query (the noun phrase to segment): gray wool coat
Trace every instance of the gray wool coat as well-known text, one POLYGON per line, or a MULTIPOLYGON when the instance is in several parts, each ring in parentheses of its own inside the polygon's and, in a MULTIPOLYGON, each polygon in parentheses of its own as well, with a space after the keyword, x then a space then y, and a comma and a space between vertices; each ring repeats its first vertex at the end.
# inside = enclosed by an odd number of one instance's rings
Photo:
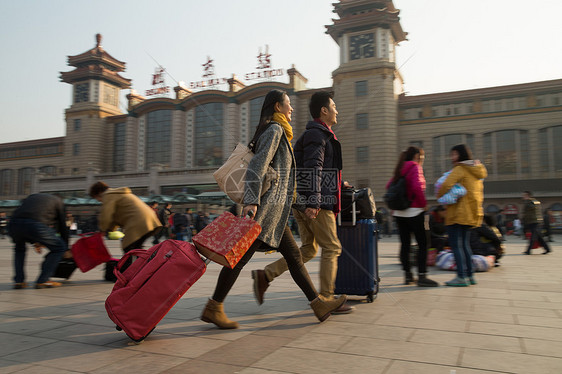
POLYGON ((245 183, 244 205, 258 205, 255 219, 263 227, 258 239, 273 248, 278 248, 290 214, 296 180, 296 164, 291 146, 281 125, 272 121, 270 126, 264 131, 257 141, 254 152, 254 156, 248 165, 245 183), (264 195, 260 197, 262 183, 266 172, 270 163, 272 168, 279 172, 279 178, 264 195))

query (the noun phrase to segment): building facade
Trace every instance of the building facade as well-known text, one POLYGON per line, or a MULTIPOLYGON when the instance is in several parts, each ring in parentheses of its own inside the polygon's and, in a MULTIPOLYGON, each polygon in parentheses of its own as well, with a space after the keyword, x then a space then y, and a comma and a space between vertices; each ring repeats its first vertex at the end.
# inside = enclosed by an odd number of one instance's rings
POLYGON ((233 75, 226 90, 209 89, 193 92, 182 86, 174 87, 174 97, 144 98, 133 91, 127 96, 128 113, 121 113, 119 100, 121 90, 131 88, 131 81, 121 76, 126 64, 110 56, 101 45, 101 36, 97 36, 95 47, 79 55, 68 57, 68 64, 73 70, 61 73, 61 81, 71 86, 72 104, 65 111, 66 133, 64 137, 0 144, 0 200, 20 199, 32 192, 53 192, 69 197, 84 197, 88 187, 97 180, 103 180, 112 186, 129 186, 138 194, 143 196, 189 194, 217 191, 212 174, 224 161, 238 142, 247 143, 255 131, 264 97, 270 89, 281 89, 287 92, 295 109, 292 122, 297 139, 309 119, 308 100, 316 90, 334 90, 339 116, 335 131, 342 144, 344 163, 343 177, 358 187, 371 187, 379 204, 383 205, 384 186, 391 176, 400 151, 411 145, 422 146, 426 153, 425 175, 428 182, 427 197, 434 202, 433 182, 450 167, 448 156, 449 148, 458 143, 467 143, 488 168, 489 176, 485 182, 485 209, 490 212, 505 209, 512 217, 519 213, 521 190, 532 190, 545 207, 562 212, 562 149, 557 146, 562 138, 562 79, 506 86, 414 96, 404 95, 402 77, 396 65, 395 47, 408 36, 401 27, 399 13, 391 0, 343 0, 333 5, 338 18, 326 30, 340 48, 340 65, 333 73, 333 87, 306 88, 307 80, 294 66, 286 71, 289 83, 269 81, 247 85, 233 75))

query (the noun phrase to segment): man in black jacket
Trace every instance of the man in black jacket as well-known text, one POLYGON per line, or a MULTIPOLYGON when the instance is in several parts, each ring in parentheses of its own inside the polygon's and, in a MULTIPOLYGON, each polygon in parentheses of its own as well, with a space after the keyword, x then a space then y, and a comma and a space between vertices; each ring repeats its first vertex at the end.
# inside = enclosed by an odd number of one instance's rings
POLYGON ((40 193, 31 195, 24 199, 21 206, 15 210, 8 225, 8 232, 15 244, 15 256, 14 265, 15 269, 14 284, 15 289, 25 288, 25 270, 26 242, 34 244, 36 252, 40 253, 41 247, 46 246, 50 251, 46 256, 41 268, 41 272, 36 281, 35 288, 48 288, 60 286, 62 283, 49 281, 64 253, 68 248, 68 231, 65 220, 65 208, 61 199, 52 195, 40 193))
MULTIPOLYGON (((322 247, 320 266, 320 295, 326 299, 333 299, 338 260, 342 247, 337 235, 336 218, 341 209, 341 181, 342 159, 341 146, 331 127, 337 123, 337 112, 332 93, 320 90, 312 95, 309 106, 311 116, 314 120, 308 122, 306 129, 295 144, 294 153, 297 169, 297 189, 299 197, 296 205, 301 206, 302 210, 293 209, 293 214, 298 224, 300 237, 302 241, 301 252, 303 262, 307 262, 315 256, 318 251, 318 246, 322 247)), ((282 258, 266 266, 264 270, 256 270, 252 272, 255 296, 260 305, 263 301, 263 296, 270 282, 288 269, 286 261, 282 258)), ((332 314, 350 313, 354 307, 344 304, 332 314)))

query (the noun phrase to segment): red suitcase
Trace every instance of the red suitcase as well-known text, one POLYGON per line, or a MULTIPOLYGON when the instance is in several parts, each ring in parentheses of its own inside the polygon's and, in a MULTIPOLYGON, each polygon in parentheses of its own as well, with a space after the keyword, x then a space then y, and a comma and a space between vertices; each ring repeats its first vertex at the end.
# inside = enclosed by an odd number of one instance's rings
POLYGON ((77 266, 82 272, 86 272, 103 263, 109 261, 111 257, 104 243, 102 233, 98 232, 90 233, 80 234, 81 238, 76 241, 71 248, 72 254, 77 266))
POLYGON ((105 305, 109 318, 116 324, 117 330, 122 330, 133 340, 137 342, 142 341, 155 327, 167 313, 185 293, 202 275, 206 270, 206 265, 191 243, 173 240, 167 240, 147 250, 138 249, 128 252, 119 262, 114 270, 117 280, 111 293, 106 300, 105 305), (120 270, 130 256, 139 256, 122 274, 120 270))

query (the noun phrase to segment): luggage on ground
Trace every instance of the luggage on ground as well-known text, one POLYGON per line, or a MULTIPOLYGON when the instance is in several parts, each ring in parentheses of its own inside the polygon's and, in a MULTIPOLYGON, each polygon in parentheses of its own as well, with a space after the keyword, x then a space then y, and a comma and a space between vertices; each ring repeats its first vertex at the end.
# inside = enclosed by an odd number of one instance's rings
POLYGON ((347 222, 352 221, 352 204, 355 203, 356 213, 356 219, 371 219, 375 217, 376 209, 376 203, 372 192, 370 188, 364 188, 360 189, 342 189, 341 194, 341 220, 347 222))
POLYGON ((380 280, 378 268, 378 258, 376 228, 376 221, 372 219, 357 220, 356 225, 346 224, 342 224, 337 227, 338 237, 342 245, 342 252, 338 259, 338 265, 337 276, 335 284, 335 294, 360 295, 367 295, 367 302, 372 302, 378 293, 380 280))
POLYGON ((63 258, 59 263, 52 277, 60 278, 69 279, 72 274, 77 267, 76 262, 71 258, 63 258))
POLYGON ((105 245, 104 245, 102 233, 98 232, 92 233, 81 234, 81 238, 73 244, 71 249, 73 257, 78 267, 82 272, 86 272, 99 265, 108 261, 111 257, 105 245))
POLYGON ((261 226, 254 220, 247 218, 238 217, 229 212, 225 212, 218 217, 192 238, 197 249, 202 255, 211 260, 229 268, 233 268, 247 251, 261 232, 261 226))
POLYGON ((111 258, 110 260, 106 262, 104 274, 104 279, 111 282, 115 283, 117 280, 117 278, 114 273, 114 270, 119 260, 114 258, 111 258))
POLYGON ((192 244, 182 241, 166 240, 147 250, 138 249, 130 251, 121 258, 114 271, 117 281, 111 293, 106 300, 105 305, 109 317, 116 325, 117 330, 123 330, 133 341, 140 342, 149 334, 167 313, 185 293, 202 275, 206 270, 206 265, 192 244), (131 256, 139 257, 122 273, 120 269, 131 256))

